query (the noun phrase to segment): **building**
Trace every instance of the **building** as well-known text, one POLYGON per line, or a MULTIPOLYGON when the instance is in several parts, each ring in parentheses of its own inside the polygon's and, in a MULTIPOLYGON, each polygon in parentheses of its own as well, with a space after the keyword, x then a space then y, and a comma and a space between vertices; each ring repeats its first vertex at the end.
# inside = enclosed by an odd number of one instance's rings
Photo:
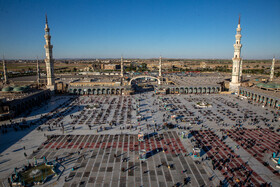
POLYGON ((272 62, 270 76, 270 81, 273 81, 274 75, 274 71, 275 61, 275 57, 274 57, 272 62))
POLYGON ((103 70, 114 70, 112 71, 120 69, 120 65, 116 64, 103 64, 103 70))
POLYGON ((162 57, 160 55, 159 62, 159 77, 162 77, 162 57))
POLYGON ((31 88, 28 86, 8 86, 1 89, 0 94, 1 98, 0 105, 0 120, 3 120, 12 118, 22 113, 32 109, 33 105, 34 106, 40 105, 43 101, 45 101, 50 98, 51 94, 50 90, 39 90, 31 88))
POLYGON ((51 42, 50 29, 48 25, 47 15, 46 15, 45 32, 45 36, 44 36, 46 41, 46 45, 44 46, 46 53, 46 57, 45 61, 46 65, 47 79, 47 88, 54 92, 55 89, 55 85, 54 68, 54 62, 52 54, 52 50, 53 46, 52 47, 51 42))
POLYGON ((232 78, 230 83, 229 90, 233 92, 237 92, 240 85, 240 79, 241 81, 240 74, 240 69, 242 69, 241 64, 242 60, 241 55, 241 47, 242 49, 241 39, 242 35, 241 34, 240 17, 239 15, 239 20, 238 25, 236 31, 237 31, 235 36, 236 40, 235 44, 234 45, 234 56, 232 59, 233 63, 232 70, 232 78))
POLYGON ((253 102, 261 104, 264 106, 280 109, 280 93, 279 95, 280 88, 280 84, 270 84, 260 83, 253 87, 240 87, 238 92, 239 96, 242 96, 253 102))
POLYGON ((123 57, 121 57, 121 72, 120 76, 123 77, 124 77, 124 66, 123 57))
POLYGON ((9 83, 8 78, 7 70, 6 63, 4 59, 4 56, 3 58, 3 76, 4 84, 8 84, 9 83))

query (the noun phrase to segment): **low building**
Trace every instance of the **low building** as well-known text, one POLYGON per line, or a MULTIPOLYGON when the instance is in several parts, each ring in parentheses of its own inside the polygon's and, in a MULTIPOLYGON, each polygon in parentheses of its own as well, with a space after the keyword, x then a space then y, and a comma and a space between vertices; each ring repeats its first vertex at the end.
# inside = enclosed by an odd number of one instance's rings
POLYGON ((255 86, 251 87, 239 87, 238 95, 241 96, 242 96, 256 103, 263 104, 261 105, 279 109, 280 109, 280 93, 278 92, 280 87, 280 84, 263 83, 259 83, 255 86))
POLYGON ((45 101, 51 97, 51 91, 49 90, 38 90, 30 89, 23 92, 23 90, 24 89, 15 87, 13 90, 5 91, 9 88, 3 88, 1 92, 0 91, 0 96, 5 98, 6 99, 1 99, 0 104, 0 119, 3 120, 15 117, 16 116, 31 109, 31 108, 40 104, 44 101, 45 101))
POLYGON ((116 64, 104 64, 103 68, 105 69, 103 70, 119 70, 120 69, 120 65, 116 64))

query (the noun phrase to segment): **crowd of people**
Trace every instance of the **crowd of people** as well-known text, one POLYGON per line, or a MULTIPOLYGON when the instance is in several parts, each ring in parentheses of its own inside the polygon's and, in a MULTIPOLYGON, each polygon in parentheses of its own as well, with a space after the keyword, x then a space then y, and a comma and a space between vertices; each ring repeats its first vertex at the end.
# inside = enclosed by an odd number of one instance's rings
MULTIPOLYGON (((221 96, 207 98, 191 96, 185 97, 150 95, 152 94, 140 94, 137 96, 128 96, 130 97, 100 95, 100 96, 67 97, 66 101, 56 107, 48 113, 40 115, 40 118, 33 121, 26 121, 23 117, 21 122, 15 122, 12 120, 6 124, 0 126, 1 133, 8 133, 11 128, 15 131, 22 130, 29 128, 34 125, 42 125, 37 128, 38 131, 48 131, 59 130, 64 134, 69 133, 81 128, 97 133, 109 130, 118 130, 128 133, 132 131, 141 132, 146 136, 152 133, 158 133, 169 128, 177 128, 179 132, 190 130, 191 141, 208 155, 201 160, 206 161, 211 160, 211 165, 213 170, 220 171, 225 178, 219 185, 227 183, 233 186, 269 186, 248 164, 241 160, 234 150, 227 145, 224 140, 228 135, 242 147, 247 150, 253 149, 257 147, 257 152, 252 150, 253 156, 258 157, 260 152, 277 151, 280 147, 280 142, 279 135, 275 134, 278 138, 273 139, 275 145, 265 146, 263 145, 268 144, 256 139, 264 137, 254 137, 250 133, 248 137, 243 135, 248 133, 243 127, 247 125, 258 128, 262 125, 269 127, 274 127, 278 122, 280 114, 274 111, 265 111, 265 114, 272 116, 272 118, 262 115, 257 112, 238 104, 238 99, 232 100, 228 100, 221 96), (218 128, 232 129, 223 131, 223 137, 219 138, 213 129, 209 127, 211 123, 216 124, 218 128), (214 108, 206 108, 202 109, 196 105, 202 102, 210 103, 214 108), (192 103, 187 106, 185 102, 192 103)), ((32 154, 34 155, 42 148, 40 147, 32 154)), ((265 142, 272 141, 268 137, 265 142)), ((52 141, 53 136, 47 141, 52 141)), ((184 181, 190 182, 189 179, 184 181)))
POLYGON ((254 172, 252 168, 240 158, 240 156, 235 153, 233 149, 232 149, 224 142, 224 138, 220 139, 213 131, 206 130, 204 131, 191 131, 192 136, 193 135, 196 146, 201 148, 207 155, 206 159, 211 160, 212 170, 218 170, 222 173, 225 178, 224 183, 228 183, 232 186, 258 186, 267 185, 263 179, 255 172, 254 172))

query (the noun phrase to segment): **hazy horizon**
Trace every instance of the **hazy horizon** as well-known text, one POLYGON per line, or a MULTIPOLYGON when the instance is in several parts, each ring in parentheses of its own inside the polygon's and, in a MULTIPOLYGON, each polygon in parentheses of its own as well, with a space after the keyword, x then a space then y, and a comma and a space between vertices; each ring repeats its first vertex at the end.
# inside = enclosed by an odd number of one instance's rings
MULTIPOLYGON (((163 60, 227 60, 231 61, 232 59, 233 58, 228 59, 224 58, 225 59, 219 58, 174 58, 162 57, 163 60)), ((100 57, 102 58, 54 58, 54 60, 93 60, 97 59, 100 60, 104 60, 109 59, 107 60, 113 59, 111 60, 121 59, 121 57, 117 58, 104 58, 100 57)), ((155 60, 160 58, 127 58, 123 57, 124 60, 139 60, 137 59, 144 60, 155 60)), ((5 60, 33 60, 31 61, 37 60, 37 58, 29 58, 23 59, 24 58, 15 59, 17 58, 13 59, 12 58, 8 59, 5 58, 5 60)), ((271 60, 274 58, 269 58, 265 59, 242 59, 245 60, 255 60, 259 61, 264 60, 271 60)), ((44 60, 44 58, 38 58, 40 61, 44 60)), ((278 60, 277 57, 276 60, 278 60)))

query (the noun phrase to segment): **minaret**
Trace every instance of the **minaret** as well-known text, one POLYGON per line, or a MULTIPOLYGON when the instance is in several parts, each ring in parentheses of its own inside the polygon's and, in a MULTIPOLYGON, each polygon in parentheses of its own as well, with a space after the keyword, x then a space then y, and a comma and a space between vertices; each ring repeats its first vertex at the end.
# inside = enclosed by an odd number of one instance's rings
POLYGON ((38 58, 37 56, 37 80, 38 86, 40 83, 40 70, 38 58))
POLYGON ((232 79, 230 85, 230 91, 232 91, 237 92, 240 85, 240 67, 242 59, 241 58, 241 46, 242 48, 241 39, 241 34, 240 19, 240 15, 239 18, 238 26, 236 30, 237 32, 235 36, 236 40, 236 42, 234 45, 234 56, 232 59, 233 63, 232 70, 232 79))
POLYGON ((124 77, 124 66, 123 57, 121 57, 121 77, 124 77))
POLYGON ((242 69, 243 65, 242 67, 243 61, 243 59, 241 59, 240 65, 239 70, 240 68, 239 77, 239 82, 242 82, 242 69))
POLYGON ((47 75, 47 88, 51 90, 51 91, 55 90, 55 85, 54 68, 54 64, 52 56, 52 50, 53 46, 51 45, 51 41, 50 30, 48 26, 47 14, 46 17, 45 30, 45 34, 44 36, 46 41, 46 45, 44 46, 46 53, 46 59, 45 59, 47 75))
POLYGON ((7 70, 6 63, 3 55, 3 74, 4 78, 3 76, 4 80, 4 84, 8 84, 8 79, 7 70))
POLYGON ((273 81, 274 73, 275 59, 275 57, 274 57, 272 62, 271 69, 270 77, 270 81, 273 81))
POLYGON ((162 57, 160 55, 159 62, 159 77, 163 76, 162 75, 162 57))

